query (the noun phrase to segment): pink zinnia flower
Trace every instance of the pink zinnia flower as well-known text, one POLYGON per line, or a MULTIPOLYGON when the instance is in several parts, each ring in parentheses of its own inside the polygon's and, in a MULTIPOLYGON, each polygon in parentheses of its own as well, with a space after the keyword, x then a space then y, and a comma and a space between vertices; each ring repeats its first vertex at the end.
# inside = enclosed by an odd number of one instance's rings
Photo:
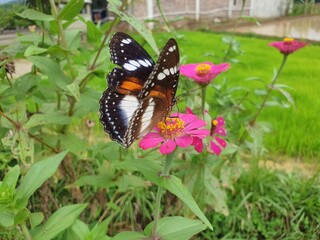
POLYGON ((215 119, 213 119, 211 124, 212 124, 211 128, 210 135, 213 139, 210 140, 210 147, 213 153, 220 155, 222 149, 226 147, 226 141, 218 136, 226 136, 225 122, 223 117, 220 116, 215 119))
MULTIPOLYGON (((221 136, 226 136, 225 122, 223 117, 220 116, 212 120, 211 125, 210 138, 211 136, 210 143, 209 152, 214 154, 219 155, 226 146, 227 144, 225 140, 220 137, 221 136)), ((192 144, 197 152, 201 153, 203 150, 203 139, 198 138, 194 136, 192 144)))
POLYGON ((286 55, 287 55, 294 52, 303 47, 308 43, 302 42, 298 42, 300 41, 295 40, 292 38, 284 38, 283 41, 279 42, 273 42, 269 43, 269 46, 272 46, 276 48, 282 53, 286 55))
POLYGON ((205 63, 193 64, 188 64, 180 66, 180 74, 192 79, 197 83, 199 84, 206 85, 210 83, 215 77, 221 73, 226 71, 230 66, 230 64, 228 63, 224 63, 216 65, 210 62, 203 62, 205 63))
POLYGON ((201 139, 209 135, 209 130, 203 128, 207 123, 201 119, 199 119, 196 115, 187 113, 188 114, 174 113, 172 117, 158 123, 153 132, 148 133, 140 142, 139 145, 143 150, 160 146, 159 150, 161 154, 170 154, 175 150, 177 146, 184 148, 190 146, 193 142, 194 137, 201 139))

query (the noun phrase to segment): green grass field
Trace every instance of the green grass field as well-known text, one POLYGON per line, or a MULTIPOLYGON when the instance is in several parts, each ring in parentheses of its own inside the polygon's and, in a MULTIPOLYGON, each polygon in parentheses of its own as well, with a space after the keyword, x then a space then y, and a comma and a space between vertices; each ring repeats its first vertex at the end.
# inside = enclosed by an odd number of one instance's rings
MULTIPOLYGON (((320 83, 319 79, 320 73, 320 46, 309 44, 308 46, 290 55, 281 75, 277 82, 293 87, 289 90, 295 101, 295 108, 292 107, 285 109, 278 107, 265 108, 258 120, 270 122, 273 130, 266 138, 266 146, 271 153, 284 154, 304 160, 309 160, 320 156, 320 122, 318 119, 320 116, 320 83)), ((250 97, 255 99, 254 90, 257 87, 263 87, 256 82, 244 80, 247 78, 254 77, 258 77, 267 82, 270 82, 273 76, 274 68, 278 68, 282 60, 282 55, 275 48, 268 46, 268 42, 280 40, 278 39, 267 39, 251 37, 237 36, 236 38, 240 43, 243 54, 238 56, 239 63, 231 63, 232 67, 227 72, 220 76, 215 80, 218 84, 225 76, 231 85, 243 87, 250 89, 250 97)), ((221 41, 224 34, 220 34, 207 32, 184 31, 177 33, 182 63, 194 63, 207 61, 211 61, 216 64, 220 63, 227 45, 221 41)), ((156 37, 159 47, 163 46, 166 40, 171 36, 168 34, 158 33, 156 37)), ((96 82, 95 80, 93 84, 102 90, 105 86, 105 82, 96 82)), ((148 51, 152 54, 149 47, 148 51)), ((137 37, 140 42, 141 38, 137 37)))

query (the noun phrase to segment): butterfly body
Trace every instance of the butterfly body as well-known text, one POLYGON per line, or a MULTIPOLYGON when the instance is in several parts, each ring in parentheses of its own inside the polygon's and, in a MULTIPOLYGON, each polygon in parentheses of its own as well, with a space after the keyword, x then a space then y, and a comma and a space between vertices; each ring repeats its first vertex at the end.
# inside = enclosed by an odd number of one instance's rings
POLYGON ((155 63, 148 53, 143 48, 143 47, 127 34, 119 32, 112 37, 109 45, 111 58, 111 61, 119 66, 114 68, 108 75, 108 87, 104 92, 100 100, 100 120, 111 139, 116 141, 125 147, 129 147, 135 140, 142 137, 154 127, 160 121, 167 117, 176 101, 175 96, 178 83, 179 73, 179 56, 178 45, 174 39, 170 39, 165 46, 160 54, 158 61, 155 63))

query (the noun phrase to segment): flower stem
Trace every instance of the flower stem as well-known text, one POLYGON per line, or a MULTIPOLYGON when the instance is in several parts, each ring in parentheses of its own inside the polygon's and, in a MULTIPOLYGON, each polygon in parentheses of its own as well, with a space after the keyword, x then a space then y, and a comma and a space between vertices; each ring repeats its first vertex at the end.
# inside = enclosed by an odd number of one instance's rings
POLYGON ((201 111, 202 118, 203 116, 204 118, 204 114, 206 99, 206 95, 207 85, 203 85, 201 88, 202 96, 201 111))
POLYGON ((32 238, 27 227, 26 228, 26 223, 24 222, 20 224, 21 229, 23 234, 25 238, 25 239, 30 240, 32 240, 32 238))
POLYGON ((255 122, 257 118, 260 114, 266 103, 266 102, 268 99, 280 74, 281 73, 284 66, 286 62, 288 55, 284 54, 283 57, 283 59, 278 71, 273 80, 263 101, 258 110, 250 122, 250 125, 254 125, 255 122))
MULTIPOLYGON (((156 203, 154 217, 154 222, 152 234, 152 240, 156 239, 157 231, 158 221, 160 217, 160 211, 161 199, 163 191, 163 187, 162 186, 158 186, 158 188, 156 198, 156 203)), ((169 177, 170 170, 172 165, 173 158, 173 154, 167 154, 166 157, 165 164, 162 172, 161 177, 169 177)))
MULTIPOLYGON (((266 103, 270 95, 279 76, 282 71, 287 59, 288 55, 284 53, 283 58, 283 59, 279 68, 279 69, 273 79, 267 93, 264 98, 259 108, 255 114, 249 122, 249 125, 252 126, 255 124, 257 117, 258 117, 265 106, 266 103)), ((248 131, 246 129, 241 136, 239 141, 239 145, 241 145, 244 141, 248 135, 248 131)), ((237 152, 234 153, 233 157, 235 156, 237 152)))

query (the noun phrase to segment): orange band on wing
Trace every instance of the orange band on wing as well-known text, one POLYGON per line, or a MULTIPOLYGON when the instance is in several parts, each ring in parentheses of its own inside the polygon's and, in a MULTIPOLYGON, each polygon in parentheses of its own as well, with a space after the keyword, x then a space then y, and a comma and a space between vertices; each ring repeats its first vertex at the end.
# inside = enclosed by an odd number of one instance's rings
POLYGON ((166 95, 163 93, 159 91, 155 90, 151 90, 149 94, 147 94, 149 95, 147 96, 160 98, 167 99, 166 95))
POLYGON ((119 88, 118 91, 121 92, 133 92, 137 93, 140 92, 143 86, 140 83, 139 79, 132 77, 125 79, 118 88, 119 88))

